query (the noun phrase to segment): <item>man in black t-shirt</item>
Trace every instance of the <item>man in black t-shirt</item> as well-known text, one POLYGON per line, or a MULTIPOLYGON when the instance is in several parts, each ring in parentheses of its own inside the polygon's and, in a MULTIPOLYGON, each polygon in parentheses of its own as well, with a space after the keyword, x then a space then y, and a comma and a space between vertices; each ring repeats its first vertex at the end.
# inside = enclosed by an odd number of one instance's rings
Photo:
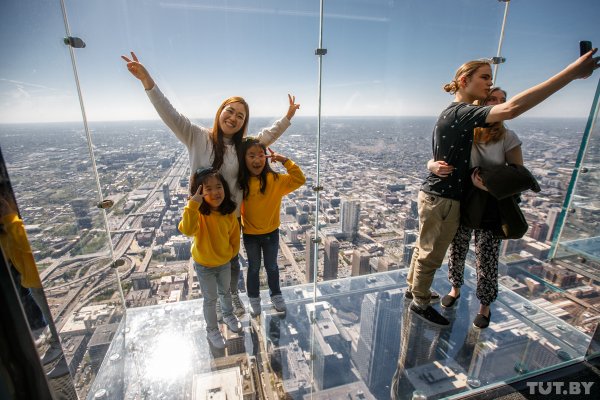
MULTIPOLYGON (((434 160, 442 160, 455 167, 453 172, 443 179, 431 173, 422 185, 418 198, 419 220, 419 236, 413 255, 407 281, 409 286, 406 297, 413 298, 413 304, 426 311, 431 301, 430 288, 436 271, 441 265, 446 252, 455 234, 460 222, 460 200, 465 182, 469 178, 469 163, 474 127, 485 126, 485 120, 492 106, 475 106, 470 104, 454 102, 442 112, 433 131, 432 146, 434 160)), ((447 325, 447 321, 440 319, 436 322, 440 325, 447 325)))

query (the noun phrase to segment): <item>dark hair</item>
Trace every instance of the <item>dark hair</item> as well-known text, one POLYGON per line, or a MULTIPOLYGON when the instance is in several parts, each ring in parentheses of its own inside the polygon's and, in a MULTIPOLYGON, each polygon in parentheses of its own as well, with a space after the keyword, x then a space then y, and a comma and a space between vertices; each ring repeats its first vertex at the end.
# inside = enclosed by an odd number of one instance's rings
MULTIPOLYGON (((228 184, 224 178, 216 169, 212 168, 202 169, 200 168, 193 173, 190 180, 190 195, 194 195, 201 184, 203 185, 209 178, 216 177, 221 183, 224 189, 224 198, 218 209, 218 210, 223 216, 234 212, 236 208, 236 204, 231 197, 231 192, 228 184)), ((199 210, 201 214, 208 215, 212 212, 210 206, 207 202, 203 201, 200 205, 199 210)))
POLYGON ((213 160, 212 167, 216 169, 220 169, 224 161, 225 147, 222 130, 219 122, 220 116, 224 108, 229 104, 239 102, 244 106, 246 112, 246 116, 243 124, 239 131, 235 133, 232 139, 235 147, 236 153, 238 153, 241 146, 242 141, 246 134, 249 118, 249 107, 246 101, 242 97, 234 96, 223 101, 216 113, 211 136, 213 147, 213 160))
MULTIPOLYGON (((251 177, 250 172, 246 164, 245 157, 248 150, 255 146, 262 148, 266 156, 267 153, 267 149, 265 145, 260 142, 258 138, 254 137, 246 137, 242 144, 242 150, 240 154, 239 161, 240 165, 238 177, 239 188, 243 190, 243 198, 247 198, 249 191, 249 181, 251 177)), ((271 169, 269 162, 267 160, 263 169, 258 177, 260 180, 260 192, 264 194, 266 189, 267 181, 267 177, 269 173, 273 174, 275 179, 279 179, 279 174, 271 169)))

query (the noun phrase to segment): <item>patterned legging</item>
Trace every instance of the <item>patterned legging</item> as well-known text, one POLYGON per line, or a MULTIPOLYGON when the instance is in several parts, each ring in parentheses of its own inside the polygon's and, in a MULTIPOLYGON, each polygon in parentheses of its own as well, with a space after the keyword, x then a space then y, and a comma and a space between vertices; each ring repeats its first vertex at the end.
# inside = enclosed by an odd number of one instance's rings
POLYGON ((498 265, 499 251, 501 239, 495 238, 491 230, 477 229, 471 229, 460 225, 450 246, 449 265, 448 277, 453 287, 460 288, 464 283, 464 267, 472 232, 475 231, 475 247, 476 261, 477 283, 476 295, 482 305, 488 306, 496 299, 498 291, 498 265))

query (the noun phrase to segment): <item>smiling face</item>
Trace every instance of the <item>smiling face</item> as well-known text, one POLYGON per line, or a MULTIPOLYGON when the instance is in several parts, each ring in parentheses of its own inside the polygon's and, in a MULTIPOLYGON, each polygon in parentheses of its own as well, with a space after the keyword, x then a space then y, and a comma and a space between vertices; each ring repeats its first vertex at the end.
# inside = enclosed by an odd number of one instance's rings
POLYGON ((219 116, 219 125, 223 134, 227 137, 231 137, 239 131, 243 126, 246 119, 247 115, 246 107, 240 102, 233 102, 224 106, 219 116))
POLYGON ((267 160, 266 155, 264 149, 260 145, 256 144, 257 145, 253 145, 246 150, 245 157, 246 166, 249 171, 251 176, 259 176, 263 170, 266 164, 267 160))
POLYGON ((213 175, 211 175, 205 179, 202 183, 202 194, 205 195, 204 200, 211 208, 213 210, 217 210, 223 201, 225 197, 225 192, 222 181, 213 175))

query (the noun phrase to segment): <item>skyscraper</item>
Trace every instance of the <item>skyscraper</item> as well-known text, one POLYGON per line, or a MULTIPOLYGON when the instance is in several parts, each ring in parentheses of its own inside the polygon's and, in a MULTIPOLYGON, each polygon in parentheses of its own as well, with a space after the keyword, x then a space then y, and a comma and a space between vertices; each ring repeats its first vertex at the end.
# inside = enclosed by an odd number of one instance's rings
POLYGON ((549 228, 547 224, 542 222, 536 221, 531 222, 531 227, 530 231, 529 236, 538 241, 543 242, 545 241, 548 236, 549 228))
POLYGON ((339 321, 327 310, 321 311, 317 310, 315 317, 317 320, 314 332, 315 336, 314 357, 314 379, 316 387, 321 390, 345 384, 350 382, 355 379, 350 367, 350 359, 351 339, 339 321))
POLYGON ((557 226, 558 218, 560 214, 561 210, 558 208, 553 208, 548 211, 546 223, 548 226, 548 233, 546 239, 548 241, 552 241, 557 226))
POLYGON ((329 237, 325 239, 324 254, 324 262, 323 279, 326 280, 336 279, 337 277, 340 244, 338 240, 333 237, 329 237))
POLYGON ((360 203, 357 201, 343 201, 341 205, 341 209, 340 213, 341 217, 341 224, 342 232, 348 240, 352 240, 358 232, 358 227, 360 212, 360 203))
POLYGON ((370 267, 369 265, 370 257, 368 253, 364 253, 359 250, 354 250, 352 257, 352 269, 351 276, 366 275, 370 273, 370 267))
POLYGON ((360 336, 358 341, 354 359, 355 364, 365 383, 373 393, 389 385, 396 369, 400 344, 400 323, 402 315, 402 289, 397 289, 374 293, 370 293, 364 296, 361 307, 360 336))
POLYGON ((415 246, 414 244, 409 244, 411 245, 405 245, 403 248, 403 254, 402 263, 404 267, 410 267, 412 260, 414 250, 415 246))
POLYGON ((169 186, 166 182, 164 185, 163 183, 162 189, 164 200, 167 207, 169 207, 171 203, 169 186))

